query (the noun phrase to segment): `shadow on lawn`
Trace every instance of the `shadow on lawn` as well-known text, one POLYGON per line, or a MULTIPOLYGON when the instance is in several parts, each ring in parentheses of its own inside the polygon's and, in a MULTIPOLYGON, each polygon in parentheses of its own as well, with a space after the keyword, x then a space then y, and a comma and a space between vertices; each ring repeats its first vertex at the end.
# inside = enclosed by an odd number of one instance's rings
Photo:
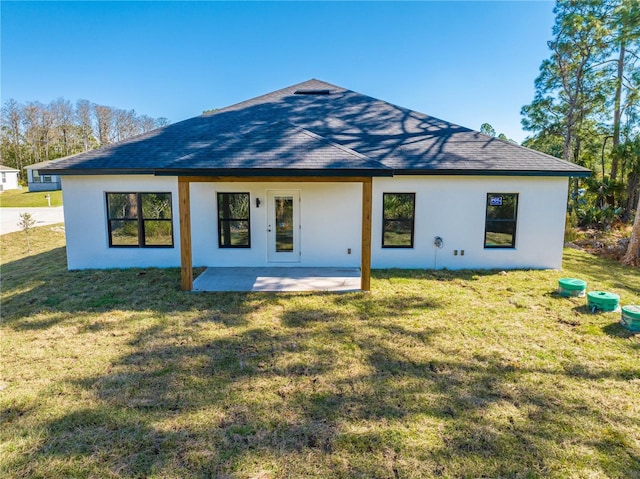
MULTIPOLYGON (((388 427, 395 422, 427 417, 443 422, 444 444, 429 451, 436 472, 453 456, 482 463, 491 457, 503 459, 486 462, 484 471, 491 475, 516 475, 524 471, 546 471, 545 459, 549 452, 540 447, 546 442, 560 443, 574 440, 574 428, 593 413, 585 399, 564 400, 561 389, 547 395, 534 387, 518 385, 519 377, 526 372, 487 355, 469 364, 455 360, 422 362, 396 355, 377 340, 359 338, 356 331, 346 330, 332 334, 338 344, 353 343, 364 350, 371 372, 326 384, 324 378, 332 373, 334 358, 320 349, 309 349, 316 362, 279 365, 283 355, 299 351, 299 345, 317 340, 318 332, 294 330, 279 335, 266 330, 251 329, 241 335, 196 346, 182 345, 154 348, 124 357, 113 374, 85 379, 77 385, 98 395, 103 405, 95 410, 74 411, 50 423, 42 448, 30 454, 33 461, 52 457, 111 456, 110 467, 132 478, 162 473, 166 464, 177 464, 197 477, 233 477, 233 467, 249 455, 268 458, 275 454, 330 457, 337 450, 348 451, 356 460, 341 472, 339 461, 331 466, 336 476, 384 474, 379 461, 382 456, 399 458, 407 452, 403 430, 410 425, 388 427), (209 418, 199 428, 177 430, 153 427, 157 422, 206 410, 209 418), (500 403, 509 405, 515 411, 499 419, 486 413, 500 403), (376 421, 387 426, 360 431, 349 428, 349 424, 369 424, 376 421), (256 403, 243 397, 249 391, 265 394, 256 403), (271 382, 276 395, 259 389, 263 383, 271 382)), ((625 449, 623 435, 606 439, 594 446, 609 454, 612 448, 625 449)), ((633 461, 626 464, 608 464, 605 469, 610 475, 622 477, 633 461)), ((147 336, 156 337, 163 332, 156 329, 143 332, 138 339, 143 344, 147 336)), ((402 465, 390 460, 390 468, 406 473, 402 465)), ((431 342, 437 331, 425 336, 431 342)))
MULTIPOLYGON (((559 443, 574 443, 581 427, 598 416, 586 398, 574 397, 560 386, 547 391, 522 378, 531 375, 571 377, 577 380, 627 380, 640 377, 640 371, 593 376, 577 371, 547 371, 505 361, 497 354, 477 354, 470 360, 435 358, 440 331, 427 325, 415 330, 386 317, 390 309, 401 309, 400 304, 379 305, 366 321, 353 324, 351 310, 334 309, 345 297, 326 294, 327 311, 302 306, 282 312, 280 329, 252 327, 248 321, 242 331, 212 340, 203 339, 211 320, 210 312, 204 310, 178 338, 167 327, 155 326, 139 332, 128 344, 137 348, 110 366, 111 372, 77 381, 72 385, 97 397, 101 406, 69 413, 48 423, 40 447, 29 454, 24 463, 46 463, 53 458, 97 458, 99 466, 126 477, 174 475, 196 477, 234 477, 239 463, 288 457, 280 466, 282 475, 301 474, 308 462, 310 473, 336 477, 402 477, 411 473, 413 466, 402 458, 415 454, 407 435, 415 422, 426 422, 425 435, 439 434, 441 439, 423 450, 425 475, 465 475, 465 468, 452 470, 446 464, 470 464, 467 473, 476 475, 481 471, 490 476, 544 475, 549 472, 547 460, 559 443), (339 351, 360 351, 343 365, 339 351), (188 422, 194 415, 205 418, 196 424, 188 422), (413 352, 422 352, 428 357, 415 357, 413 352), (348 453, 349 463, 341 460, 348 453)), ((625 435, 612 425, 624 418, 624 411, 610 413, 611 435, 591 445, 606 455, 627 456, 627 462, 599 464, 610 477, 621 477, 638 469, 638 458, 627 445, 625 435)), ((434 307, 416 298, 408 303, 410 308, 434 307)), ((365 295, 352 295, 355 303, 370 301, 365 295)))
MULTIPOLYGON (((619 320, 603 327, 602 330, 607 334, 614 337, 628 339, 640 334, 640 332, 634 332, 627 329, 622 326, 619 320)), ((638 348, 640 348, 640 344, 634 345, 638 348)))
MULTIPOLYGON (((65 248, 57 248, 46 252, 29 256, 2 266, 3 308, 3 322, 16 329, 45 329, 69 318, 69 312, 80 317, 84 314, 116 310, 127 311, 147 311, 168 312, 185 311, 196 308, 208 309, 212 302, 211 297, 179 291, 180 272, 178 268, 159 269, 155 268, 137 269, 91 270, 70 271, 66 269, 65 248), (32 317, 43 312, 47 317, 41 320, 32 317)), ((238 306, 243 300, 242 295, 221 294, 217 296, 220 311, 238 306)))
MULTIPOLYGON (((18 291, 3 304, 3 321, 16 330, 45 329, 63 321, 77 321, 80 334, 119 326, 82 318, 86 313, 119 310, 164 313, 194 312, 179 333, 166 320, 134 334, 123 353, 104 373, 72 381, 69 386, 95 398, 97 407, 74 410, 44 423, 38 446, 7 467, 42 476, 53 462, 61 475, 116 475, 120 476, 245 477, 251 471, 237 472, 242 464, 279 463, 279 475, 402 477, 418 473, 428 476, 545 476, 551 472, 548 461, 562 444, 593 448, 600 453, 597 470, 613 478, 640 472, 640 460, 619 424, 625 424, 624 411, 608 411, 609 435, 585 445, 581 429, 600 420, 601 413, 584 397, 562 387, 564 381, 628 381, 640 378, 640 369, 597 371, 577 367, 549 370, 507 360, 490 351, 462 357, 443 354, 440 339, 445 332, 426 323, 412 325, 405 320, 418 311, 445 310, 446 305, 426 295, 321 294, 323 308, 304 300, 317 295, 284 295, 247 293, 193 294, 179 292, 179 270, 65 271, 63 248, 5 265, 3 269, 3 289, 18 291), (251 315, 264 308, 274 315, 274 327, 255 326, 251 315), (420 447, 422 436, 437 438, 420 447), (548 378, 544 387, 530 377, 548 378), (48 313, 41 319, 29 318, 39 311, 48 313), (608 461, 609 456, 627 460, 608 461), (224 332, 211 337, 212 330, 224 332)), ((492 272, 382 272, 374 272, 375 279, 403 280, 415 277, 427 281, 450 280, 471 281, 492 272)), ((9 422, 19 421, 22 415, 9 417, 9 422)))
MULTIPOLYGON (((214 302, 210 293, 185 293, 179 290, 180 270, 176 268, 159 269, 155 268, 136 269, 92 270, 68 271, 66 267, 65 248, 58 248, 29 256, 2 266, 3 303, 3 322, 16 329, 47 329, 69 318, 68 313, 81 314, 115 310, 130 311, 154 311, 167 313, 201 309, 212 309, 210 320, 221 320, 228 325, 237 325, 242 316, 225 314, 229 309, 237 308, 244 300, 246 293, 216 293, 214 302), (45 313, 46 319, 33 319, 37 313, 45 313)), ((497 272, 493 271, 466 271, 380 270, 374 272, 374 279, 397 281, 472 281, 497 272)), ((392 315, 411 305, 399 303, 385 312, 392 315)), ((424 306, 438 306, 421 297, 409 300, 424 306)), ((362 302, 361 316, 366 317, 373 302, 362 302)), ((352 295, 345 295, 345 301, 351 301, 352 295)), ((98 324, 91 327, 105 327, 98 324)), ((278 295, 265 295, 274 298, 278 295)), ((261 297, 257 293, 252 297, 261 297)))

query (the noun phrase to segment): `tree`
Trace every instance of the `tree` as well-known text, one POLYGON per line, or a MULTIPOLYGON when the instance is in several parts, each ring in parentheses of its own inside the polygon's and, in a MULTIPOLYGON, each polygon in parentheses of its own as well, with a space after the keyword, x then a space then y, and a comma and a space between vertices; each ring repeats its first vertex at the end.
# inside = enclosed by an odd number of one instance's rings
POLYGON ((50 107, 52 114, 54 128, 58 131, 62 141, 62 149, 64 153, 64 156, 68 156, 71 150, 70 145, 71 138, 70 137, 73 124, 73 119, 74 115, 72 103, 62 98, 59 98, 51 103, 50 107))
POLYGON ((138 125, 138 119, 134 110, 119 110, 115 110, 115 123, 116 141, 120 141, 127 138, 134 136, 140 133, 140 129, 138 125))
POLYGON ((84 152, 89 151, 94 135, 92 121, 92 112, 91 103, 87 100, 80 99, 76 103, 75 115, 77 128, 79 132, 84 152))
POLYGON ((51 110, 42 104, 38 103, 37 108, 38 117, 39 139, 44 152, 44 158, 46 162, 50 159, 50 149, 53 133, 53 116, 51 110))
POLYGON ((108 106, 93 104, 93 110, 97 127, 97 135, 100 146, 104 146, 110 144, 115 136, 113 132, 114 120, 114 109, 108 106))
POLYGON ((30 244, 29 233, 32 228, 36 223, 36 220, 28 213, 27 212, 19 214, 20 220, 17 224, 25 233, 27 244, 27 251, 31 251, 30 248, 30 244))
POLYGON ((134 110, 117 109, 109 106, 95 105, 87 100, 79 100, 74 104, 62 97, 45 104, 34 100, 23 105, 10 98, 3 103, 0 127, 0 157, 2 164, 14 167, 22 172, 24 167, 44 160, 51 160, 89 150, 134 136, 153 129, 158 125, 167 125, 169 121, 165 118, 154 119, 146 115, 138 116, 134 110))
POLYGON ((533 102, 522 107, 522 127, 534 133, 523 144, 590 168, 594 171, 594 178, 587 180, 573 180, 572 201, 577 199, 580 181, 591 193, 588 206, 579 208, 593 218, 600 216, 597 209, 624 210, 620 217, 624 220, 631 218, 640 186, 640 161, 636 145, 640 132, 640 51, 640 2, 628 0, 558 0, 554 11, 556 17, 553 29, 553 39, 548 44, 552 55, 541 64, 539 76, 535 80, 535 96, 533 102))
MULTIPOLYGON (((615 89, 614 98, 612 144, 614 152, 620 144, 621 128, 621 121, 623 112, 637 102, 640 93, 636 62, 639 57, 640 49, 640 9, 635 2, 621 2, 615 9, 611 19, 610 26, 612 33, 612 47, 618 49, 618 57, 615 63, 615 89)), ((612 157, 611 176, 614 180, 617 178, 619 157, 615 155, 612 157)))
POLYGON ((562 137, 551 132, 544 131, 534 136, 526 138, 523 143, 523 146, 537 150, 558 158, 562 158, 563 152, 563 141, 562 137))
POLYGON ((496 137, 501 140, 506 141, 513 144, 519 144, 513 140, 508 138, 504 133, 496 134, 496 130, 492 126, 491 124, 487 123, 483 123, 480 128, 480 132, 484 134, 492 137, 496 137))
POLYGON ((160 117, 155 120, 155 128, 160 128, 169 125, 169 120, 165 117, 160 117))
POLYGON ((154 119, 146 115, 142 115, 139 119, 142 132, 143 133, 145 133, 155 129, 156 127, 156 123, 154 119))
POLYGON ((540 68, 540 73, 535 82, 536 93, 532 103, 522 108, 523 119, 522 123, 525 130, 537 132, 555 132, 563 137, 563 159, 575 162, 580 155, 580 130, 582 123, 590 113, 603 108, 605 97, 599 81, 601 71, 594 67, 604 59, 606 51, 607 22, 612 8, 610 3, 599 0, 559 0, 554 10, 556 18, 553 30, 554 39, 547 44, 552 52, 551 58, 544 60, 540 68))
POLYGON ((628 140, 620 144, 614 152, 615 155, 620 158, 621 176, 626 182, 626 193, 625 191, 626 203, 622 206, 626 209, 624 219, 630 219, 632 210, 640 197, 640 133, 632 140, 628 140))
POLYGON ((38 144, 39 133, 38 132, 38 103, 30 102, 23 109, 22 123, 24 128, 24 136, 25 142, 29 149, 33 160, 32 163, 36 163, 40 161, 40 158, 38 144))
POLYGON ((639 194, 635 218, 626 254, 621 261, 623 264, 630 265, 640 265, 640 196, 639 194))
POLYGON ((483 123, 480 128, 480 132, 484 134, 489 136, 494 137, 496 136, 496 132, 494 128, 488 123, 483 123))
MULTIPOLYGON (((22 135, 23 107, 14 100, 10 99, 2 106, 2 123, 3 137, 5 133, 8 137, 7 149, 11 154, 14 160, 9 165, 15 167, 22 172, 23 163, 22 146, 22 135)), ((3 159, 7 158, 3 153, 3 159)))

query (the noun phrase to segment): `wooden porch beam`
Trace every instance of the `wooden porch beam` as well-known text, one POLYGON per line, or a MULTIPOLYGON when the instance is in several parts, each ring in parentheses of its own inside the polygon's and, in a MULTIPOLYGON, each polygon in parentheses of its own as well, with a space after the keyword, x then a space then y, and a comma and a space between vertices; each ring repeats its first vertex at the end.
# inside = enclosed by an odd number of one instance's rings
POLYGON ((299 182, 316 183, 321 182, 325 183, 346 182, 362 182, 371 181, 371 177, 347 177, 313 176, 259 176, 255 177, 221 176, 186 176, 182 177, 178 177, 180 181, 197 182, 262 182, 266 183, 279 182, 299 182))
POLYGON ((191 231, 190 206, 190 183, 188 179, 178 178, 178 194, 179 212, 180 234, 181 262, 181 289, 184 291, 191 291, 193 288, 193 275, 192 254, 191 231))
POLYGON ((361 291, 370 291, 371 261, 371 235, 372 227, 371 223, 372 219, 372 178, 367 178, 362 180, 362 235, 361 258, 361 291))

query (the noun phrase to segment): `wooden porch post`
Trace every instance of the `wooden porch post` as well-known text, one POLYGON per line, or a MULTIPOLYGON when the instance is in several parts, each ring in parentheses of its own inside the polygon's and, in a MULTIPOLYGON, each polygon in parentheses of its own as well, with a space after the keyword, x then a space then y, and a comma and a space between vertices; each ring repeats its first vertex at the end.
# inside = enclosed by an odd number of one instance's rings
POLYGON ((180 233, 181 263, 181 289, 184 291, 191 291, 193 287, 193 273, 192 256, 191 233, 190 208, 190 181, 186 178, 178 178, 178 191, 179 211, 180 233))
POLYGON ((365 178, 362 182, 362 236, 361 259, 361 290, 366 291, 370 291, 371 257, 371 242, 372 198, 372 178, 365 178))

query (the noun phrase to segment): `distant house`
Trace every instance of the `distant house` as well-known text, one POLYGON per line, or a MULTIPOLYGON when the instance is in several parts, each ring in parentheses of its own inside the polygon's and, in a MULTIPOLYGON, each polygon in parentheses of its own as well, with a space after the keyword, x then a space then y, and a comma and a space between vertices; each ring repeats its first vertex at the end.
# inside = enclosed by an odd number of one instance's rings
POLYGON ((40 174, 62 174, 68 268, 182 267, 182 289, 192 290, 193 266, 257 267, 262 266, 308 266, 361 267, 361 289, 369 290, 370 268, 502 268, 561 268, 568 178, 590 175, 589 169, 328 83, 310 80, 111 145, 61 160, 40 169, 40 174))
POLYGON ((0 191, 19 189, 18 176, 19 170, 4 165, 0 165, 0 191))
POLYGON ((55 165, 55 160, 51 161, 47 161, 36 163, 23 168, 27 171, 27 178, 28 188, 30 192, 46 191, 57 190, 61 190, 61 182, 59 174, 53 174, 45 170, 41 172, 40 170, 45 167, 51 165, 55 165))

